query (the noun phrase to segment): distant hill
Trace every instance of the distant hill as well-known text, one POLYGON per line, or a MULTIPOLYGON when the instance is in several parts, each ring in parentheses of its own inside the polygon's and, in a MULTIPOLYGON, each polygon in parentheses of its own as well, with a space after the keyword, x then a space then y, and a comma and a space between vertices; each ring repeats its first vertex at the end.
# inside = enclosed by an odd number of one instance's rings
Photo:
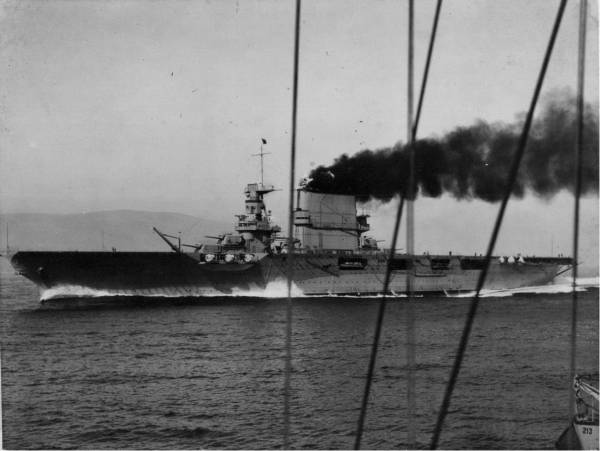
POLYGON ((0 215, 0 254, 6 249, 6 229, 8 224, 8 239, 11 250, 93 250, 112 249, 137 251, 168 250, 168 246, 153 232, 152 227, 174 236, 181 232, 182 242, 193 243, 203 240, 205 234, 213 235, 227 231, 232 231, 234 225, 177 213, 122 210, 74 214, 17 213, 0 215))

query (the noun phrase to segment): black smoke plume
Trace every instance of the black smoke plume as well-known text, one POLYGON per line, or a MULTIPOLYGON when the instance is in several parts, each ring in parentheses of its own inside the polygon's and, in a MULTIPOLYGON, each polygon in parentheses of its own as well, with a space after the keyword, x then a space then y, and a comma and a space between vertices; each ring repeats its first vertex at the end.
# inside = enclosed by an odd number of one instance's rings
MULTIPOLYGON (((459 127, 440 138, 421 139, 414 143, 417 190, 418 194, 434 198, 446 192, 458 199, 480 199, 490 202, 500 201, 505 191, 510 167, 522 128, 525 114, 512 124, 499 123, 491 124, 480 121, 469 127, 459 127)), ((547 199, 564 188, 573 191, 575 168, 576 100, 570 91, 556 91, 547 97, 537 118, 533 124, 513 195, 520 197, 529 191, 547 199)), ((318 192, 355 195, 361 203, 373 199, 386 202, 405 190, 408 180, 408 150, 406 145, 398 143, 392 147, 375 150, 363 150, 351 156, 344 154, 335 160, 331 166, 319 166, 310 173, 307 189, 318 192)), ((584 113, 582 193, 598 192, 598 116, 595 108, 586 103, 584 113)))

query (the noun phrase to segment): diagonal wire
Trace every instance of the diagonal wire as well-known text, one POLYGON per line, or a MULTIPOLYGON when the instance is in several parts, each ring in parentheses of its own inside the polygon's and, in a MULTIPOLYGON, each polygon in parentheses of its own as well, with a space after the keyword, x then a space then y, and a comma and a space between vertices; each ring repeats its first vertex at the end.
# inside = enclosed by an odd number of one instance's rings
POLYGON ((413 271, 414 239, 414 218, 415 184, 415 156, 413 126, 414 57, 414 0, 409 0, 408 5, 409 14, 408 21, 408 39, 407 90, 407 129, 409 160, 408 192, 406 222, 406 246, 410 264, 406 271, 405 292, 407 297, 405 305, 406 369, 406 408, 407 424, 406 429, 407 445, 410 449, 415 448, 416 437, 414 420, 415 402, 414 392, 415 388, 414 376, 415 358, 414 345, 415 341, 414 322, 414 307, 412 301, 412 297, 414 277, 413 271))
POLYGON ((460 369, 479 302, 479 296, 487 275, 492 255, 509 198, 513 190, 527 142, 536 106, 558 32, 566 4, 566 0, 561 0, 552 31, 530 105, 509 174, 507 187, 496 219, 486 254, 485 263, 477 282, 476 293, 471 302, 450 377, 448 382, 430 445, 430 449, 436 449, 446 415, 448 411, 452 394, 460 369))
POLYGON ((386 297, 388 292, 391 273, 391 264, 395 251, 398 233, 405 197, 402 196, 397 211, 394 228, 394 233, 391 246, 389 253, 384 282, 383 295, 384 297, 380 299, 375 332, 371 350, 367 377, 363 394, 357 429, 355 440, 354 449, 356 450, 360 449, 362 436, 366 414, 368 401, 371 387, 378 348, 386 305, 386 297))
MULTIPOLYGON (((383 288, 383 298, 380 300, 374 335, 370 357, 368 371, 361 406, 355 440, 354 449, 360 449, 370 392, 382 327, 392 269, 391 265, 397 242, 398 233, 405 199, 404 193, 402 193, 395 220, 392 242, 388 258, 383 288)), ((430 64, 436 35, 442 0, 438 0, 432 29, 424 73, 422 79, 421 88, 416 116, 412 131, 412 140, 416 138, 417 129, 424 99, 424 95, 427 83, 430 64)))
MULTIPOLYGON (((577 89, 577 117, 576 140, 575 165, 576 170, 575 175, 575 195, 573 224, 573 258, 572 281, 571 327, 570 336, 570 384, 574 380, 576 369, 577 314, 578 306, 578 296, 576 288, 578 272, 578 255, 580 206, 581 186, 582 162, 583 142, 583 129, 584 119, 583 115, 584 105, 584 81, 585 59, 586 22, 587 0, 580 0, 579 31, 578 54, 577 89)), ((574 395, 573 390, 569 390, 569 401, 568 412, 570 413, 574 407, 574 395)))
POLYGON ((417 132, 424 100, 425 90, 429 73, 430 64, 434 46, 442 3, 442 0, 438 0, 436 6, 436 7, 428 50, 425 68, 424 69, 421 85, 421 89, 416 113, 414 123, 412 129, 412 137, 413 141, 416 140, 417 132))
POLYGON ((296 0, 295 19, 294 66, 293 79, 292 129, 291 138, 290 176, 289 195, 288 235, 287 272, 287 290, 286 313, 285 350, 284 403, 284 408, 283 449, 290 449, 290 414, 291 370, 292 372, 291 359, 292 319, 292 298, 291 294, 294 250, 293 228, 294 200, 294 192, 296 144, 297 116, 298 80, 300 25, 301 0, 296 0))

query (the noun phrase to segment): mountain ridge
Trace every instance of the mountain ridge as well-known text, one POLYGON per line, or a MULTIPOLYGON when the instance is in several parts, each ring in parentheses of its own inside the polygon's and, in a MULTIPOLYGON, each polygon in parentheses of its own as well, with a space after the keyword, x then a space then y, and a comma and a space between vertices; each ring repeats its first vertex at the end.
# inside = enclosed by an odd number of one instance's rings
POLYGON ((182 241, 196 243, 206 234, 213 234, 232 229, 232 225, 224 222, 180 213, 133 210, 105 210, 80 213, 8 213, 0 215, 0 249, 5 250, 8 246, 11 251, 22 250, 109 250, 114 248, 119 250, 142 251, 168 250, 167 245, 153 232, 152 227, 173 235, 181 234, 182 241))

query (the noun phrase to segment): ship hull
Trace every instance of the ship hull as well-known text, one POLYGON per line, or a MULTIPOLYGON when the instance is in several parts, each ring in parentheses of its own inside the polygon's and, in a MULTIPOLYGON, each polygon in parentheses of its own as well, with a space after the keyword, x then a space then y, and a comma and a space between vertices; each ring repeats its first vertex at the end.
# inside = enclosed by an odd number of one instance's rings
MULTIPOLYGON (((175 297, 268 294, 269 287, 285 287, 288 255, 261 255, 251 263, 212 264, 200 262, 193 254, 166 252, 19 252, 11 257, 12 266, 21 274, 39 286, 42 299, 62 298, 76 296, 160 296, 175 297)), ((381 295, 388 257, 381 252, 365 254, 329 253, 299 254, 293 255, 292 276, 295 295, 381 295)), ((466 292, 475 290, 483 261, 482 257, 440 256, 426 256, 410 259, 406 256, 394 257, 388 293, 401 295, 406 289, 408 274, 413 274, 413 291, 417 293, 443 293, 466 292)), ((496 256, 491 263, 484 289, 500 290, 547 284, 564 268, 571 264, 571 260, 566 258, 531 259, 525 262, 501 263, 496 256)))

